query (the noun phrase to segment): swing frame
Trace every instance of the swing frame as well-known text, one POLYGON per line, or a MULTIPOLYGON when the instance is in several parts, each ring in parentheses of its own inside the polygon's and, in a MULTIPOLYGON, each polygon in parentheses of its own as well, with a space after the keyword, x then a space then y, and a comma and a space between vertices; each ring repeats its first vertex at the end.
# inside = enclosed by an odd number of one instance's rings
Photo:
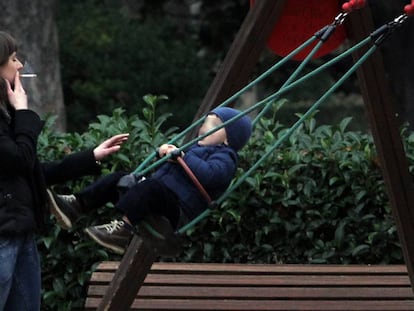
MULTIPOLYGON (((414 218, 412 214, 414 209, 414 191, 412 191, 413 182, 408 170, 408 165, 398 127, 390 88, 385 78, 385 72, 381 54, 377 51, 356 71, 361 86, 361 90, 368 114, 374 139, 380 159, 383 174, 404 256, 411 285, 414 289, 414 218)), ((246 82, 265 44, 266 39, 272 29, 269 25, 274 25, 281 12, 286 0, 263 0, 257 2, 253 9, 248 14, 221 68, 206 95, 195 118, 198 118, 238 89, 246 82), (253 48, 250 40, 254 40, 253 48)), ((98 310, 127 310, 143 282, 157 255, 153 248, 135 235, 102 301, 98 310), (134 282, 130 283, 132 275, 134 282)), ((371 13, 367 7, 351 15, 345 24, 349 39, 354 42, 359 42, 374 30, 371 13)), ((356 51, 353 56, 355 61, 361 57, 364 53, 356 51)))

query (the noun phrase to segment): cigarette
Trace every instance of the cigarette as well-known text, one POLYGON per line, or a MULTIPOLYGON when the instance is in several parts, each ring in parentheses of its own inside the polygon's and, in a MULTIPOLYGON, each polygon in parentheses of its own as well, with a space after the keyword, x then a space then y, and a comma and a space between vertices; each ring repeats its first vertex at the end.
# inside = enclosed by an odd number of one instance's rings
POLYGON ((37 77, 37 74, 20 74, 20 77, 29 78, 37 77))

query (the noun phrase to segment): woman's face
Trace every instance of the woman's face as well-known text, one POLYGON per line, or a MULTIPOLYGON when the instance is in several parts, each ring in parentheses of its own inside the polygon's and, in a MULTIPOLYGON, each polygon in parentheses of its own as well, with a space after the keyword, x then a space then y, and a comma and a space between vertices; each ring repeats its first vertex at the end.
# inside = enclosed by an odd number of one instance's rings
POLYGON ((16 52, 13 52, 9 57, 7 63, 0 67, 0 76, 5 79, 6 79, 11 83, 13 83, 17 72, 18 71, 23 68, 23 64, 19 61, 16 55, 16 52))
MULTIPOLYGON (((211 145, 219 145, 225 143, 227 143, 227 138, 226 133, 224 128, 222 128, 205 137, 198 142, 198 144, 202 146, 211 145)), ((206 118, 204 122, 201 126, 198 135, 200 136, 206 133, 214 128, 224 124, 218 116, 214 114, 211 114, 206 116, 206 118)))

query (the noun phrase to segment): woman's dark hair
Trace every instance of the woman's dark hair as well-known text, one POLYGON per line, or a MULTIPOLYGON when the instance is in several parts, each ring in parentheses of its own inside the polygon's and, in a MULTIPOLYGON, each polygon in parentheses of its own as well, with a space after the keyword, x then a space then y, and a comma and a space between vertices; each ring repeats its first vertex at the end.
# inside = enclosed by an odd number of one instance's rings
POLYGON ((6 64, 11 54, 17 51, 17 44, 15 40, 12 36, 5 32, 4 31, 0 31, 0 66, 2 66, 6 64))
MULTIPOLYGON (((14 38, 10 35, 4 31, 0 31, 0 66, 6 65, 8 61, 11 54, 17 51, 17 44, 14 38)), ((8 101, 7 94, 6 84, 3 78, 0 78, 0 117, 7 113, 5 110, 5 103, 8 101)))

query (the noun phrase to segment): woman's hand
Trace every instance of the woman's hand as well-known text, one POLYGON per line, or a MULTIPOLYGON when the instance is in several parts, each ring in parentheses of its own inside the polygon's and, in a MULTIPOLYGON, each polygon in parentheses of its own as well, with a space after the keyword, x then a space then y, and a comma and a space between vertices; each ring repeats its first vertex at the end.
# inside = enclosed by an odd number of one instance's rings
POLYGON ((124 134, 119 134, 111 137, 103 142, 93 150, 94 155, 96 161, 100 161, 105 157, 111 154, 120 150, 122 144, 128 139, 129 135, 130 134, 126 133, 124 134))
POLYGON ((20 79, 19 72, 17 72, 15 76, 14 83, 14 89, 12 89, 10 82, 6 79, 5 79, 7 87, 7 93, 10 104, 17 110, 24 109, 28 109, 28 102, 26 93, 22 86, 20 79))

